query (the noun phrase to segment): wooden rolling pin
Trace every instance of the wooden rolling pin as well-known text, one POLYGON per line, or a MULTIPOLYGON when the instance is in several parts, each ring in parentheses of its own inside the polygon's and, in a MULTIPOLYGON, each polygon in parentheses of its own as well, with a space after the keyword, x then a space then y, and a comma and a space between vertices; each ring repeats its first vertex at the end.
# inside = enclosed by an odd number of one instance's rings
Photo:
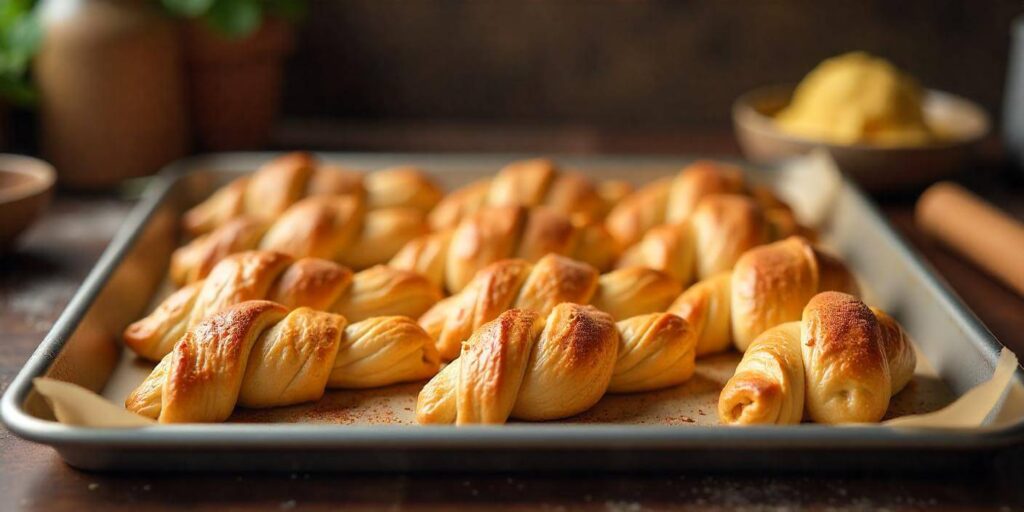
POLYGON ((923 230, 972 261, 977 265, 1019 293, 1024 297, 1024 224, 960 186, 949 182, 939 182, 928 188, 921 196, 916 205, 916 222, 923 230))

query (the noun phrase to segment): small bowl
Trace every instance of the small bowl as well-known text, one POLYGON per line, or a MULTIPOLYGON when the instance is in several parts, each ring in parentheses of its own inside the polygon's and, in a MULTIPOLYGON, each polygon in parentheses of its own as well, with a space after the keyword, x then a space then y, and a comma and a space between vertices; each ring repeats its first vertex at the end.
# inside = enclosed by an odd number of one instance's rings
POLYGON ((964 168, 973 160, 979 142, 988 134, 990 127, 989 118, 982 108, 968 100, 951 94, 928 89, 923 99, 923 108, 926 121, 932 125, 942 126, 949 139, 924 146, 881 146, 866 144, 839 145, 792 135, 777 129, 773 116, 789 103, 795 86, 785 85, 756 89, 738 98, 733 107, 733 122, 740 147, 748 160, 758 164, 768 164, 806 153, 813 148, 822 147, 827 149, 842 171, 852 177, 867 189, 878 191, 910 188, 929 184, 964 168))
POLYGON ((10 248, 17 236, 39 216, 49 203, 56 177, 55 169, 49 164, 41 160, 25 156, 9 154, 0 154, 0 250, 10 248))

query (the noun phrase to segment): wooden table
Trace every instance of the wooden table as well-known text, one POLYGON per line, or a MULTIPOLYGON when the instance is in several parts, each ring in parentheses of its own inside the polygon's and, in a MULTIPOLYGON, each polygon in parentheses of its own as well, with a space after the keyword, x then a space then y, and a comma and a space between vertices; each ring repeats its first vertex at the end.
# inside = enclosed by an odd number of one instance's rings
MULTIPOLYGON (((223 509, 388 508, 420 510, 462 508, 636 510, 671 508, 750 508, 807 506, 855 510, 910 510, 936 507, 1009 509, 1024 504, 1023 474, 946 474, 940 475, 858 474, 827 477, 812 475, 589 474, 551 475, 522 474, 474 475, 218 474, 203 475, 91 474, 68 468, 50 448, 25 442, 0 429, 0 509, 111 509, 167 508, 186 505, 201 509, 223 509)), ((81 196, 59 194, 46 217, 25 236, 18 251, 0 256, 0 389, 4 390, 54 321, 119 226, 133 202, 113 195, 81 196)), ((581 129, 546 132, 512 131, 512 137, 452 128, 438 143, 417 142, 438 134, 416 136, 416 128, 400 133, 404 149, 463 149, 470 148, 551 151, 601 151, 734 153, 735 149, 728 135, 693 137, 682 134, 612 134, 581 129)), ((999 339, 1019 353, 1024 353, 1024 300, 964 262, 928 241, 912 224, 912 194, 882 198, 881 204, 892 222, 938 270, 999 339)), ((278 137, 282 145, 382 149, 371 131, 316 127, 316 137, 305 136, 302 128, 291 127, 278 137)), ((964 178, 964 182, 1024 218, 1024 188, 1019 180, 998 169, 987 169, 964 178)), ((377 137, 395 141, 395 130, 380 129, 377 137)))

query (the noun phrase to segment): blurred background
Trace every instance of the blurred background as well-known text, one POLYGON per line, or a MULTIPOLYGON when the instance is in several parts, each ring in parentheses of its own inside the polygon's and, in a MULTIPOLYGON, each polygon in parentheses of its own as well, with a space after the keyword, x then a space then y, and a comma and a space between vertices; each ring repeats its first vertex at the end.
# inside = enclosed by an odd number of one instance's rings
POLYGON ((974 98, 992 113, 1000 110, 1013 16, 1023 11, 1021 2, 1002 1, 814 2, 791 0, 764 2, 708 2, 619 0, 587 1, 558 0, 511 2, 351 0, 312 2, 287 74, 284 108, 285 118, 421 121, 449 120, 531 124, 588 124, 616 128, 729 128, 731 103, 741 94, 760 85, 797 82, 821 60, 850 50, 862 50, 886 57, 928 86, 974 98))
MULTIPOLYGON (((90 11, 43 24, 41 31, 64 37, 65 49, 51 41, 40 44, 49 68, 34 72, 41 81, 79 82, 73 88, 94 89, 100 103, 153 85, 132 73, 103 73, 100 69, 120 66, 87 53, 84 48, 134 44, 139 61, 148 50, 165 63, 186 62, 185 77, 169 73, 158 87, 170 88, 178 78, 188 84, 184 98, 164 100, 205 104, 194 108, 186 150, 250 147, 298 147, 352 149, 489 149, 588 150, 594 146, 592 129, 616 135, 611 150, 640 151, 652 148, 629 138, 634 134, 658 138, 663 153, 674 138, 730 131, 730 106, 741 93, 766 84, 795 83, 823 59, 849 50, 864 50, 889 59, 925 85, 972 98, 999 121, 1009 56, 1011 19, 1023 10, 1019 1, 808 2, 793 0, 766 2, 667 2, 632 0, 578 1, 569 0, 469 2, 445 0, 313 0, 309 1, 205 0, 151 2, 112 0, 4 0, 55 12, 90 11), (194 26, 197 18, 236 46, 248 46, 234 55, 185 29, 183 54, 174 56, 169 42, 133 42, 124 36, 70 34, 67 27, 101 26, 97 18, 127 18, 114 10, 137 12, 143 7, 194 26), (203 110, 228 110, 229 102, 250 113, 239 123, 203 119, 203 110), (199 83, 204 60, 229 77, 207 77, 226 91, 204 93, 199 83), (245 67, 281 68, 283 83, 246 75, 245 67), (286 29, 264 26, 284 18, 286 29), (204 140, 202 123, 215 140, 204 140)), ((39 146, 39 103, 45 108, 48 94, 68 94, 44 83, 40 95, 15 111, 8 123, 8 149, 35 153, 39 146)), ((95 98, 78 97, 100 109, 95 98)))

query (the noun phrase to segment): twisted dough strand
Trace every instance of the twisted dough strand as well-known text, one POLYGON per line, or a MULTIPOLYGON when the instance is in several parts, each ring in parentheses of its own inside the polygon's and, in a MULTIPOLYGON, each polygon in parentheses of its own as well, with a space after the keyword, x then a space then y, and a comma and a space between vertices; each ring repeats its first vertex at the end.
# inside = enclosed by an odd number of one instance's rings
POLYGON ((614 181, 595 184, 581 173, 561 170, 551 160, 539 158, 514 162, 504 167, 491 179, 478 181, 456 190, 441 200, 430 214, 430 225, 435 230, 455 228, 462 219, 488 206, 545 206, 556 212, 585 221, 601 220, 610 207, 632 190, 626 182, 614 181))
POLYGON ((289 311, 284 306, 268 301, 248 301, 230 307, 208 318, 187 332, 140 386, 130 394, 125 403, 129 410, 165 423, 225 421, 237 405, 248 407, 272 407, 319 400, 327 388, 369 387, 423 379, 437 373, 439 361, 431 339, 410 319, 403 317, 379 317, 348 325, 344 316, 302 308, 289 311))
POLYGON ((851 295, 835 292, 824 292, 811 299, 803 311, 801 320, 786 323, 769 329, 755 339, 720 395, 719 413, 722 423, 736 425, 767 424, 797 424, 805 416, 819 423, 877 422, 885 415, 891 397, 901 391, 912 377, 916 363, 916 355, 901 326, 885 313, 867 306, 851 295))
POLYGON ((802 230, 788 209, 775 209, 773 217, 751 197, 733 194, 705 195, 683 221, 656 226, 648 230, 639 242, 626 250, 619 262, 618 266, 646 266, 667 272, 686 284, 695 279, 704 279, 720 272, 730 270, 741 255, 751 248, 798 233, 802 230))
POLYGON ((600 224, 577 222, 556 211, 541 207, 502 206, 481 209, 460 222, 456 228, 429 234, 409 242, 390 262, 392 266, 421 273, 453 293, 462 290, 479 270, 491 263, 502 259, 517 258, 534 261, 549 253, 563 254, 591 264, 601 269, 607 269, 618 255, 618 247, 600 224))
POLYGON ((233 253, 257 249, 278 251, 297 257, 315 257, 332 260, 359 269, 386 262, 407 242, 427 232, 423 214, 411 208, 386 208, 367 211, 364 200, 353 196, 320 195, 299 200, 272 221, 265 221, 255 217, 243 216, 232 219, 209 233, 201 235, 174 252, 171 259, 170 276, 174 284, 183 285, 203 279, 220 260, 233 253))
POLYGON ((426 384, 417 400, 417 422, 442 424, 503 423, 510 417, 527 420, 551 420, 575 415, 592 407, 606 392, 642 391, 679 384, 689 379, 694 371, 694 335, 681 318, 665 313, 646 315, 615 323, 609 315, 590 306, 565 303, 557 306, 545 317, 533 311, 511 309, 477 329, 463 346, 461 355, 426 384))
POLYGON ((412 208, 425 215, 440 199, 442 194, 439 188, 419 169, 407 166, 386 169, 366 174, 333 165, 319 165, 313 156, 304 152, 292 152, 271 160, 250 175, 238 178, 214 192, 209 198, 186 212, 183 218, 183 225, 190 234, 197 235, 209 232, 237 217, 247 216, 268 224, 293 204, 305 196, 324 195, 349 195, 366 202, 370 210, 395 207, 412 208))
POLYGON ((720 194, 742 194, 752 196, 766 211, 769 217, 775 216, 777 211, 784 216, 788 213, 788 207, 767 188, 747 185, 742 172, 738 167, 714 161, 700 160, 686 167, 675 176, 650 183, 620 201, 607 216, 606 224, 610 233, 624 247, 633 246, 651 228, 665 223, 678 224, 687 220, 705 197, 720 194))
POLYGON ((593 305, 615 318, 622 319, 641 314, 664 310, 681 291, 679 283, 662 272, 646 268, 621 269, 601 276, 591 265, 562 256, 550 254, 533 264, 525 260, 501 260, 482 269, 462 291, 437 303, 420 318, 420 324, 435 339, 443 359, 449 360, 458 356, 461 343, 482 325, 496 318, 504 311, 514 308, 534 311, 544 317, 557 305, 564 302, 593 305))
POLYGON ((250 251, 231 255, 220 262, 205 280, 195 282, 171 294, 149 315, 127 327, 123 336, 126 345, 142 357, 152 360, 161 360, 180 337, 207 317, 225 308, 248 300, 267 299, 291 308, 306 307, 340 313, 355 322, 377 316, 401 315, 417 318, 441 297, 440 291, 422 276, 384 266, 378 266, 354 274, 348 269, 329 261, 313 258, 296 259, 282 253, 270 251, 250 251))
POLYGON ((720 273, 690 287, 669 306, 668 311, 683 317, 700 333, 697 349, 698 355, 722 351, 732 345, 744 352, 752 341, 767 329, 786 322, 798 320, 804 307, 813 296, 821 291, 834 290, 856 294, 858 288, 852 275, 841 261, 815 248, 803 237, 791 237, 784 240, 752 249, 742 255, 731 272, 720 273))

